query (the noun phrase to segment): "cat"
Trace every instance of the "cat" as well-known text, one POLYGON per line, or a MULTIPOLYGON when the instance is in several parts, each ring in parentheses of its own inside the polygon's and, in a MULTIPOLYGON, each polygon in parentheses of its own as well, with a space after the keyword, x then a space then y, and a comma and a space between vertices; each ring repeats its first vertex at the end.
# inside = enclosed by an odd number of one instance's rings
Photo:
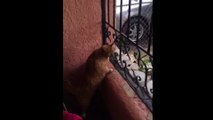
POLYGON ((88 58, 86 62, 86 66, 84 76, 84 80, 77 84, 71 81, 69 81, 68 87, 69 92, 73 94, 76 98, 80 108, 81 113, 83 118, 86 116, 86 112, 89 106, 91 100, 95 92, 100 85, 103 80, 105 76, 113 71, 113 69, 108 67, 109 62, 109 58, 115 50, 114 43, 110 44, 107 44, 102 46, 94 51, 88 58))

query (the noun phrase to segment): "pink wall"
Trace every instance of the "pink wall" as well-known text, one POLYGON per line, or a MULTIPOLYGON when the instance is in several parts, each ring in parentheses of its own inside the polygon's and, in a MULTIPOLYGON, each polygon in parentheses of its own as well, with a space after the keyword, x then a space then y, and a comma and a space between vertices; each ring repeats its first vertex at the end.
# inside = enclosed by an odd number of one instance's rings
POLYGON ((85 62, 87 58, 95 48, 100 47, 102 43, 101 18, 101 0, 63 0, 63 71, 64 69, 63 75, 64 79, 81 79, 80 75, 83 71, 83 66, 82 66, 85 62))

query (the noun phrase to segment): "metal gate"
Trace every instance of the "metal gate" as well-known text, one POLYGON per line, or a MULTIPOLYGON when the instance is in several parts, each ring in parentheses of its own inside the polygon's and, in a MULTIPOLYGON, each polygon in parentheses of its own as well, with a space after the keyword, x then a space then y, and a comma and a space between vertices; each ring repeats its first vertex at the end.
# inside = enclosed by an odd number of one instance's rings
POLYGON ((146 105, 152 112, 153 84, 153 60, 152 27, 152 0, 102 0, 102 20, 103 40, 103 44, 105 44, 107 40, 115 41, 117 48, 115 53, 110 60, 122 76, 139 97, 146 105))

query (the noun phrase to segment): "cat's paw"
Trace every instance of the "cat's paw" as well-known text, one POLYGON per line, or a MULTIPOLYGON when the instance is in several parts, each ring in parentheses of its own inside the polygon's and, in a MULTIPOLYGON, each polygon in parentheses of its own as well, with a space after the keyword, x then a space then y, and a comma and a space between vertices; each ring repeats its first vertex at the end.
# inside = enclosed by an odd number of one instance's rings
POLYGON ((109 72, 113 72, 113 69, 111 68, 110 67, 109 72))

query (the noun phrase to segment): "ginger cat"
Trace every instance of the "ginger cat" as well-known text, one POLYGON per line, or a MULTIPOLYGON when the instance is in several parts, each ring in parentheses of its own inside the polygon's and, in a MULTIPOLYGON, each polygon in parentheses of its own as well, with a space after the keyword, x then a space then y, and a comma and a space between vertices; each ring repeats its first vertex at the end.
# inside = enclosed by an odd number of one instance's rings
POLYGON ((113 45, 114 43, 110 44, 112 45, 104 45, 98 49, 95 50, 88 58, 86 63, 86 67, 84 75, 84 80, 80 83, 76 84, 69 81, 69 89, 68 87, 69 92, 76 96, 80 109, 81 109, 82 117, 85 117, 86 114, 85 114, 96 89, 100 86, 100 84, 103 80, 105 76, 109 73, 113 71, 114 70, 108 67, 109 59, 110 55, 115 51, 115 47, 113 45))

